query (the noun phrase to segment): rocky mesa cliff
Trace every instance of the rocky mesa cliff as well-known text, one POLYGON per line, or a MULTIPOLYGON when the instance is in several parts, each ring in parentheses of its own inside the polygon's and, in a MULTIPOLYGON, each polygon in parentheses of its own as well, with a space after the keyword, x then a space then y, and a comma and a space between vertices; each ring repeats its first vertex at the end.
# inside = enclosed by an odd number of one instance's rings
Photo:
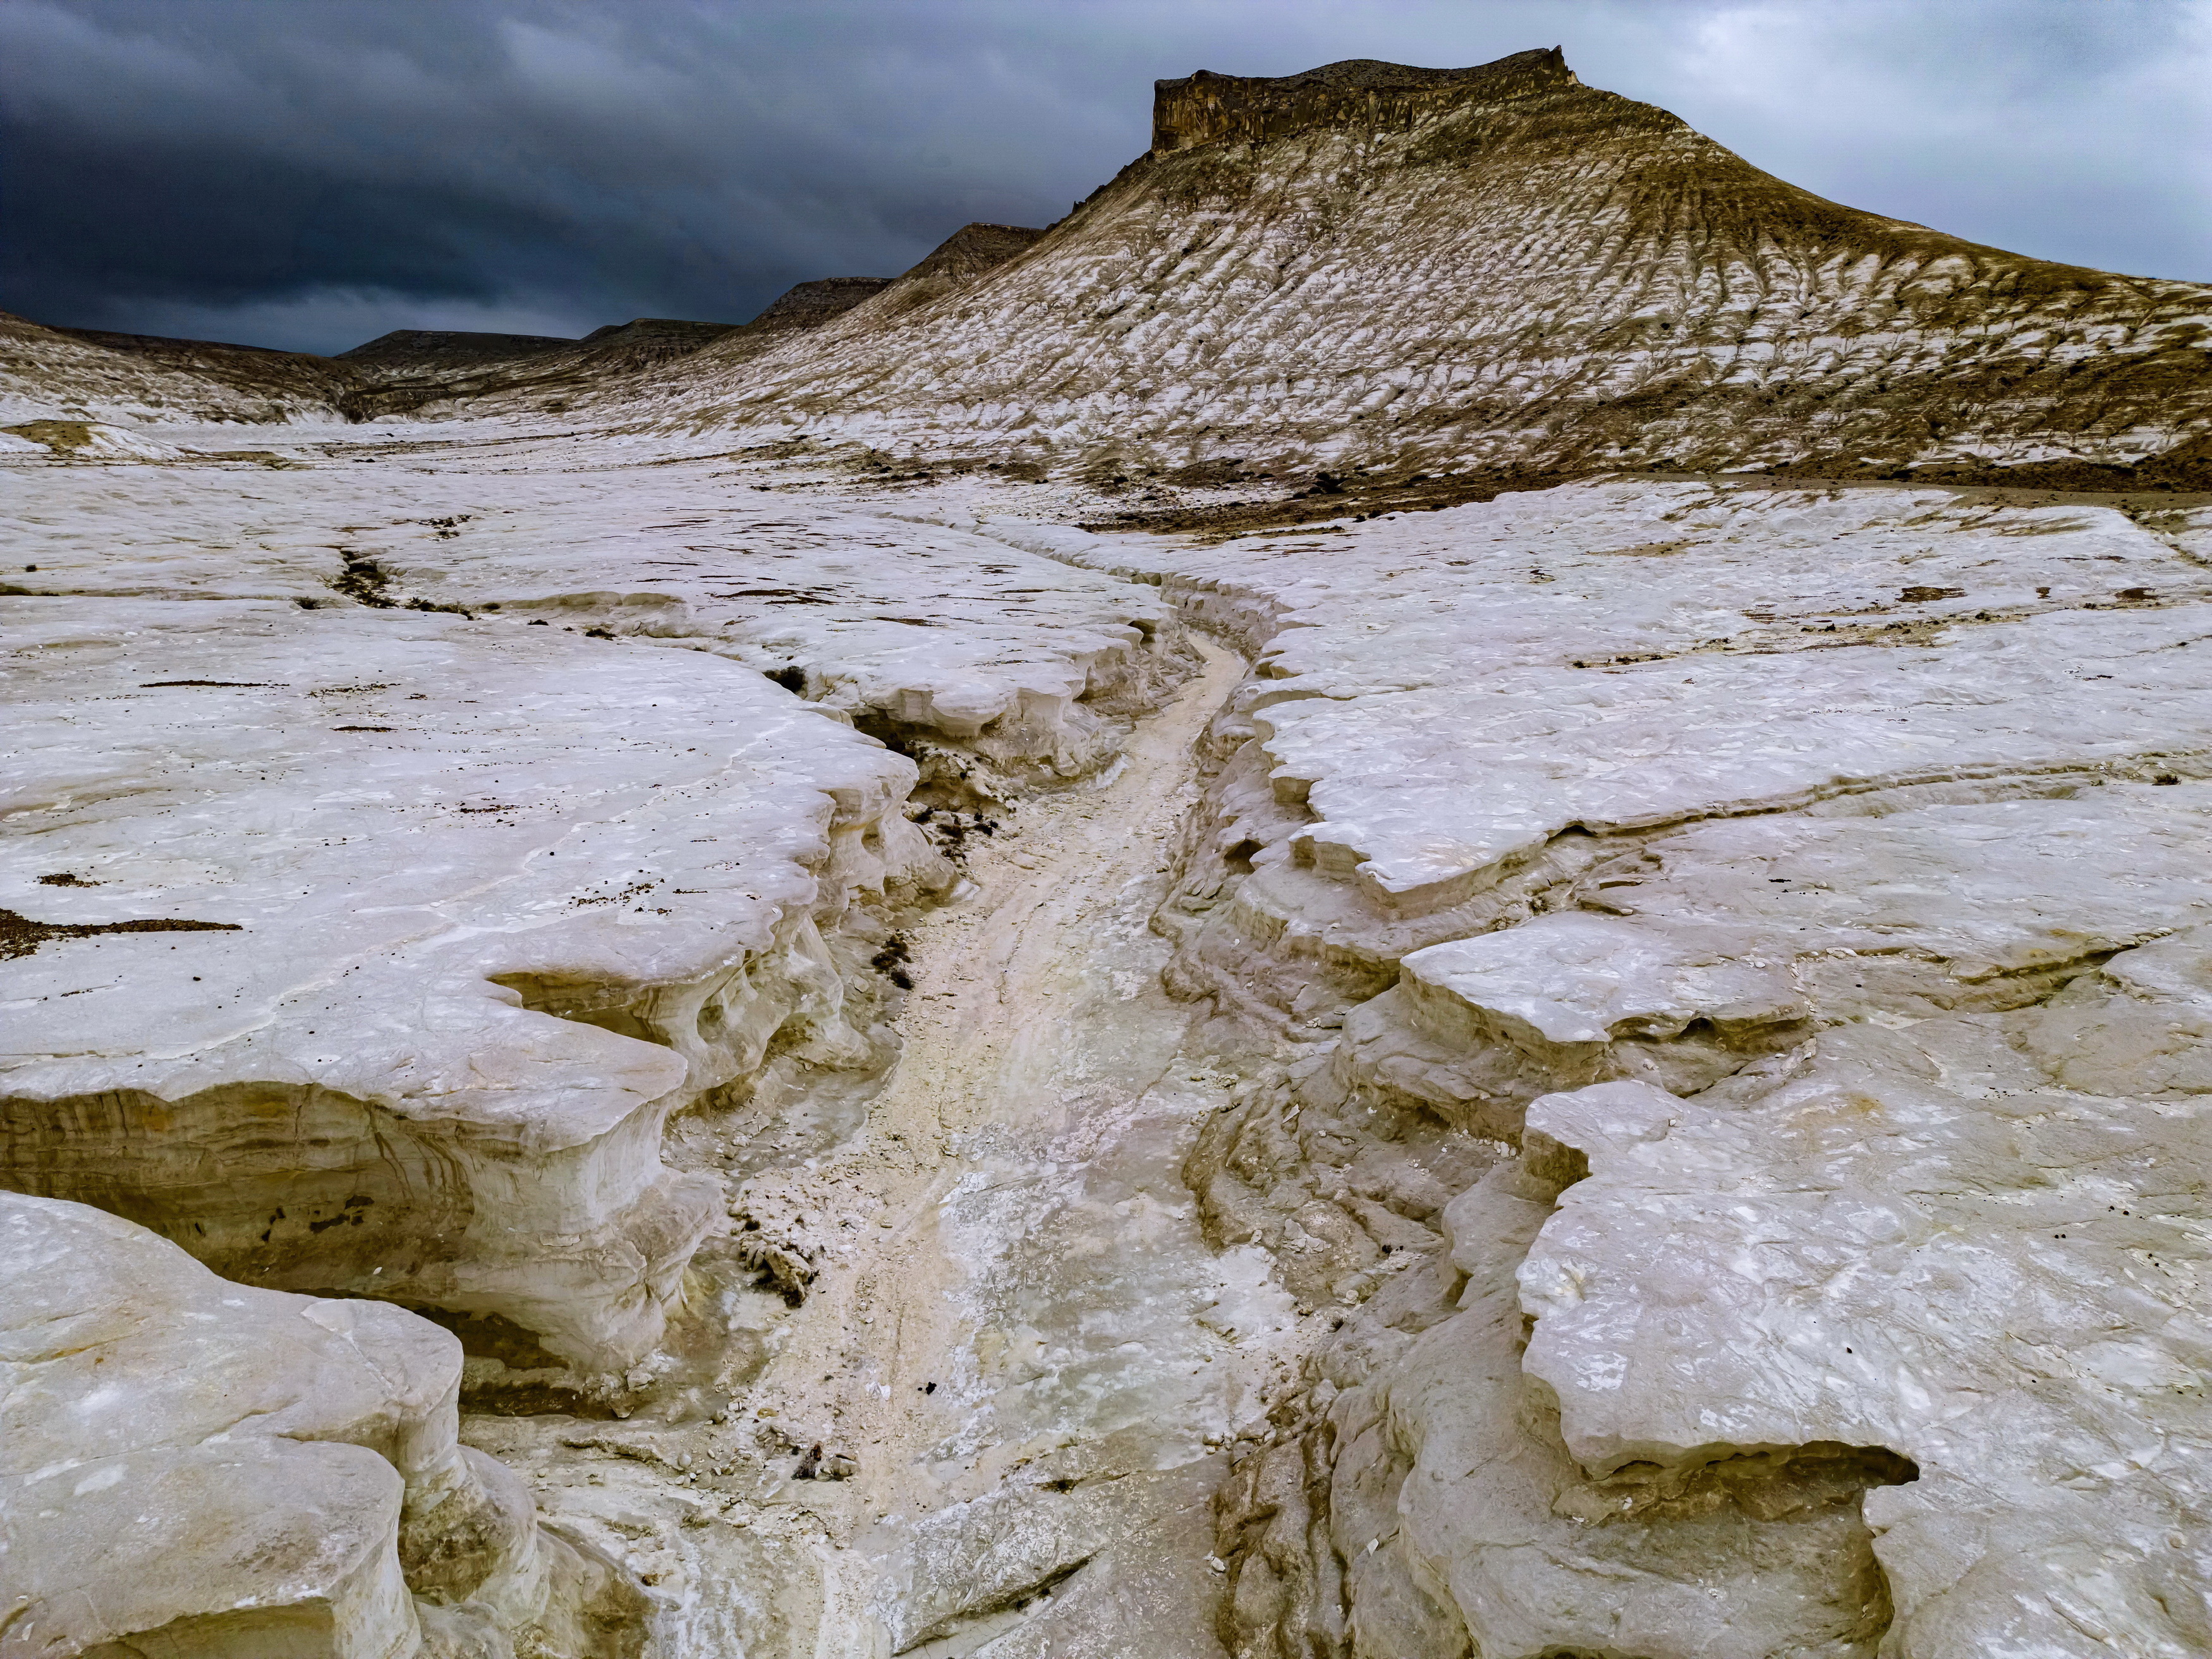
POLYGON ((659 389, 664 420, 748 432, 800 432, 1124 471, 1236 458, 1255 471, 1372 466, 1559 475, 1613 468, 1790 469, 1849 477, 2003 469, 2025 482, 2203 478, 2212 416, 2212 289, 2037 261, 1824 200, 1764 173, 1661 109, 1582 84, 1555 50, 1456 71, 1354 61, 1277 79, 1201 74, 1158 85, 1153 147, 1041 240, 973 287, 901 314, 873 303, 742 368, 707 349, 659 389))

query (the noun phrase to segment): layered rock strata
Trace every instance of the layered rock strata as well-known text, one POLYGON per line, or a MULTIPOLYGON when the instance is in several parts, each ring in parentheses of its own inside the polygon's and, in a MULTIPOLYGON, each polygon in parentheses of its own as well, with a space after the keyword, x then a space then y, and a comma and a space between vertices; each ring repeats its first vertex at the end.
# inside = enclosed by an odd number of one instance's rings
POLYGON ((868 1007, 848 1008, 833 944, 855 908, 949 880, 940 858, 902 814, 915 769, 737 665, 659 652, 609 653, 567 635, 434 615, 306 611, 289 603, 10 599, 16 720, 8 878, 15 1007, 5 1086, 4 1180, 18 1188, 93 1202, 155 1227, 230 1277, 293 1289, 377 1295, 505 1329, 588 1371, 617 1371, 653 1348, 689 1255, 720 1206, 714 1182, 665 1168, 659 1150, 667 1114, 755 1080, 772 1045, 797 1062, 835 1067, 878 1063, 868 1007))
POLYGON ((390 386, 356 395, 346 406, 356 419, 383 416, 504 416, 595 411, 613 398, 633 399, 646 394, 657 376, 641 376, 712 343, 722 371, 804 341, 826 325, 853 314, 875 327, 915 308, 964 289, 1020 252, 1045 233, 1026 228, 978 222, 965 226, 897 277, 830 277, 796 284, 747 323, 732 328, 676 324, 645 337, 636 323, 620 331, 600 331, 569 349, 511 359, 478 375, 425 379, 418 387, 390 386))
POLYGON ((222 421, 270 425, 350 422, 403 415, 495 390, 527 392, 541 415, 546 400, 663 364, 734 330, 737 325, 642 318, 597 330, 581 339, 448 331, 398 330, 331 357, 219 343, 82 329, 49 328, 0 313, 0 415, 191 424, 222 421))
POLYGON ((1054 536, 1062 555, 1154 580, 1191 615, 1258 647, 1259 672, 1214 731, 1218 770, 1162 925, 1182 941, 1177 982, 1216 1003, 1218 1041, 1257 1027, 1303 1048, 1206 1128, 1188 1168, 1219 1238, 1267 1245, 1291 1289, 1333 1327, 1224 1494, 1224 1642, 1233 1654, 1891 1654, 2185 1652, 2203 1643, 2199 1357, 2185 1291, 2201 1208, 2195 1183, 2208 808, 2203 515, 1881 489, 1816 491, 1613 483, 1212 550, 1054 536))
POLYGON ((806 329, 819 325, 872 299, 897 279, 888 277, 844 277, 818 279, 793 285, 745 325, 762 334, 806 329))
POLYGON ((747 325, 639 317, 625 324, 603 325, 579 339, 402 331, 354 349, 332 361, 356 372, 358 380, 336 398, 336 410, 350 422, 457 414, 477 404, 524 410, 536 416, 562 414, 580 394, 618 398, 626 385, 712 342, 744 331, 747 325))
POLYGON ((106 418, 151 422, 344 422, 488 413, 562 414, 576 401, 618 398, 643 376, 712 343, 726 341, 726 360, 741 361, 880 297, 887 317, 965 287, 1044 234, 1026 228, 976 222, 963 228, 898 278, 830 278, 797 284, 745 325, 647 318, 603 326, 578 339, 477 331, 399 329, 331 356, 94 330, 50 327, 0 312, 0 418, 106 418))

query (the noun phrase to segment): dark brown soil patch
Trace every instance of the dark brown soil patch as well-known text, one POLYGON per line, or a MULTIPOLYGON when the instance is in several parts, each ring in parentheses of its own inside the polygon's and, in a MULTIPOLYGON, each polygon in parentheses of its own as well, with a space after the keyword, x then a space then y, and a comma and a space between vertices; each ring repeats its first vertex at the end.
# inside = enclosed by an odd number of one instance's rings
POLYGON ((2121 511, 2180 509, 2212 501, 2212 490, 2179 486, 2169 477, 2144 478, 2147 469, 2104 468, 2062 485, 2045 481, 2046 468, 1983 468, 1968 476, 1917 468, 1909 472, 1857 469, 1826 473, 1806 471, 1703 473, 1657 468, 1473 472, 1400 480, 1342 477, 1336 492, 1300 493, 1280 500, 1238 501, 1179 508, 1131 511, 1083 521, 1079 527, 1097 532, 1129 532, 1192 535, 1200 542, 1215 542, 1259 532, 1326 521, 1370 520, 1390 514, 1431 511, 1493 499, 1503 494, 1548 489, 1590 478, 1617 477, 1656 482, 1719 482, 1784 489, 1896 485, 1933 486, 1966 495, 2026 505, 2102 505, 2121 511))
POLYGON ((244 931, 239 925, 172 919, 150 919, 100 924, 61 924, 33 921, 11 910, 0 909, 0 961, 29 956, 49 940, 106 934, 183 931, 244 931))

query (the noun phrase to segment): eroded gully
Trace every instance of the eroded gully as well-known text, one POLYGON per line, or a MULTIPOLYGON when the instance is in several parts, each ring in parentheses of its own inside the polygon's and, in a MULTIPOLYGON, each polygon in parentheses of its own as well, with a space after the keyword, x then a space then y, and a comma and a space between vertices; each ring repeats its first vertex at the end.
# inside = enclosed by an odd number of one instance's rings
POLYGON ((1211 1503, 1227 1444, 1259 1423, 1261 1399, 1287 1355, 1294 1315, 1256 1248, 1218 1253, 1206 1244, 1179 1168, 1198 1125, 1234 1080, 1182 1050, 1196 1013, 1160 988, 1167 943, 1149 932, 1181 820, 1196 799, 1194 747, 1244 670, 1241 658, 1206 644, 1204 669, 1135 731, 1115 769, 1091 786, 1024 803, 1008 834, 972 846, 969 894, 914 926, 901 1057, 856 1139, 795 1179, 790 1199, 832 1243, 800 1308, 736 1313, 758 1330, 758 1352, 720 1421, 687 1424, 471 1418, 467 1436, 534 1474, 547 1516, 629 1541, 631 1562, 664 1600, 664 1650, 674 1655, 787 1656, 1218 1656, 1211 1503))

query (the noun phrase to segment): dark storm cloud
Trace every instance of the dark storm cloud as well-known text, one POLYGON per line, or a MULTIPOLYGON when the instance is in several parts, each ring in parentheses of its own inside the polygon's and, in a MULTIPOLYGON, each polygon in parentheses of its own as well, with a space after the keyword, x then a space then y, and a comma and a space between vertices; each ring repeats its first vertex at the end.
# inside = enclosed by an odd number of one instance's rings
POLYGON ((742 319, 793 282, 820 275, 893 275, 969 219, 1044 224, 1145 147, 1152 79, 1198 69, 1273 75, 1351 55, 1456 66, 1558 41, 1589 82, 1662 104, 1770 170, 1838 199, 2045 257, 2161 275, 2212 276, 2203 87, 2212 76, 2212 5, 2108 0, 1952 0, 1945 5, 1552 0, 1352 4, 1340 0, 1182 0, 1182 3, 957 0, 799 4, 696 0, 0 0, 0 306, 50 321, 336 349, 397 325, 503 328, 569 334, 640 313, 742 319))

